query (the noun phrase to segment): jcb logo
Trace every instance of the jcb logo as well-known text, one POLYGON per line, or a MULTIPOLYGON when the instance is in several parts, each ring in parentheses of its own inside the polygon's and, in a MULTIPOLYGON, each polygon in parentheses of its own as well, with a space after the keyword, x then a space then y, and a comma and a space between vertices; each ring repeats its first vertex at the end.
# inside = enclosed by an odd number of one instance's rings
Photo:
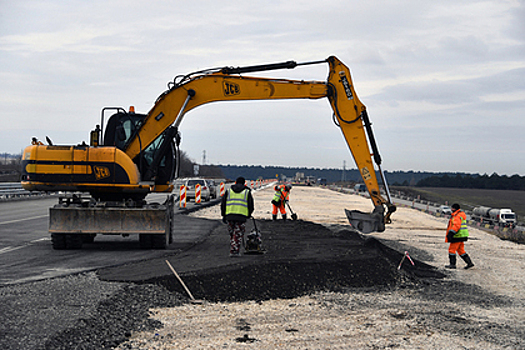
POLYGON ((96 179, 99 180, 106 178, 107 178, 111 175, 110 174, 109 168, 102 166, 94 166, 94 171, 96 179))
POLYGON ((344 88, 346 96, 347 96, 348 100, 352 100, 353 98, 353 94, 351 89, 351 85, 343 71, 339 72, 340 80, 344 88))
POLYGON ((226 96, 239 95, 240 93, 240 86, 237 84, 226 81, 223 81, 223 87, 224 95, 226 96))

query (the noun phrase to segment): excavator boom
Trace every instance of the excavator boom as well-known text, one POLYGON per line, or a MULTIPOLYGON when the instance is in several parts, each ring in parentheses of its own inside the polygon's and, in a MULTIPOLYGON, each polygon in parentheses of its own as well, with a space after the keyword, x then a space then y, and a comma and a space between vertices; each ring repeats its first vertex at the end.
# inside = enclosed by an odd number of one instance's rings
MULTIPOLYGON (((178 127, 186 113, 203 104, 222 101, 293 99, 313 99, 328 98, 334 113, 334 118, 343 134, 376 209, 376 213, 372 222, 380 222, 376 225, 362 227, 362 231, 384 231, 384 206, 387 206, 386 222, 390 223, 390 214, 395 211, 395 207, 391 202, 386 180, 381 169, 381 160, 366 109, 355 92, 349 68, 332 55, 327 60, 299 64, 293 61, 274 64, 234 68, 229 67, 183 77, 180 82, 174 82, 172 87, 160 96, 148 114, 136 137, 131 139, 124 151, 134 160, 140 153, 142 148, 154 140, 172 124, 178 127), (304 81, 243 76, 239 74, 278 69, 292 69, 300 65, 314 64, 329 63, 329 73, 327 81, 304 81), (372 154, 379 169, 386 190, 387 199, 382 197, 372 159, 372 154), (374 151, 371 155, 370 148, 374 151)), ((356 212, 353 218, 350 211, 348 215, 350 222, 358 220, 352 224, 357 227, 359 222, 363 220, 363 215, 356 212)))

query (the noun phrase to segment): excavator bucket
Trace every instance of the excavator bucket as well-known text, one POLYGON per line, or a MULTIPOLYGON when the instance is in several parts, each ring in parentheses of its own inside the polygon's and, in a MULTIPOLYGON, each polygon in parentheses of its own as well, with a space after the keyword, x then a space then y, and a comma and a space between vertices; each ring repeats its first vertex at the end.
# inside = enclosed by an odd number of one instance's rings
POLYGON ((345 210, 346 215, 352 227, 365 234, 373 232, 382 232, 385 230, 384 213, 384 208, 381 206, 377 206, 372 213, 367 213, 356 210, 351 211, 346 209, 345 210))

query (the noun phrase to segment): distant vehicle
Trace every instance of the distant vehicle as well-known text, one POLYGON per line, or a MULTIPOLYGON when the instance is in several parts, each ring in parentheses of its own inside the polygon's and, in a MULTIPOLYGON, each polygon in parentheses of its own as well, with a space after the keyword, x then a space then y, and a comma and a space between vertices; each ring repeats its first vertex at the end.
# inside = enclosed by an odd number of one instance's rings
POLYGON ((217 187, 215 181, 216 180, 210 179, 207 180, 209 187, 210 193, 210 197, 214 199, 217 198, 217 187))
POLYGON ((327 185, 327 179, 323 178, 318 178, 317 180, 317 184, 320 185, 327 185))
POLYGON ((211 199, 210 186, 208 183, 208 180, 201 178, 189 178, 187 179, 177 180, 176 183, 179 187, 182 184, 186 186, 186 196, 187 200, 195 200, 195 186, 200 183, 201 189, 201 201, 208 201, 211 199))
POLYGON ((472 220, 482 223, 487 223, 492 225, 496 225, 513 228, 516 224, 516 214, 512 210, 507 208, 503 209, 486 207, 480 206, 480 207, 474 207, 471 217, 472 220))
POLYGON ((450 207, 446 205, 442 205, 438 208, 437 208, 436 212, 445 215, 451 215, 452 213, 452 211, 450 207))
POLYGON ((367 190, 366 185, 364 184, 357 184, 354 186, 354 190, 357 192, 366 192, 367 190))

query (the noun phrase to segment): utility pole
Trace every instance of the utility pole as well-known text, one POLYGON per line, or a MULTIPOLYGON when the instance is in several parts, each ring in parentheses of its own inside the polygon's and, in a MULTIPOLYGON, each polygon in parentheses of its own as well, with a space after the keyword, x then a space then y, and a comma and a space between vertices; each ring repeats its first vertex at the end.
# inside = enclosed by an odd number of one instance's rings
POLYGON ((206 150, 203 150, 202 161, 202 165, 205 165, 206 163, 206 150))
POLYGON ((346 173, 345 175, 346 167, 346 162, 347 161, 343 160, 343 168, 341 181, 344 182, 346 181, 346 173))

